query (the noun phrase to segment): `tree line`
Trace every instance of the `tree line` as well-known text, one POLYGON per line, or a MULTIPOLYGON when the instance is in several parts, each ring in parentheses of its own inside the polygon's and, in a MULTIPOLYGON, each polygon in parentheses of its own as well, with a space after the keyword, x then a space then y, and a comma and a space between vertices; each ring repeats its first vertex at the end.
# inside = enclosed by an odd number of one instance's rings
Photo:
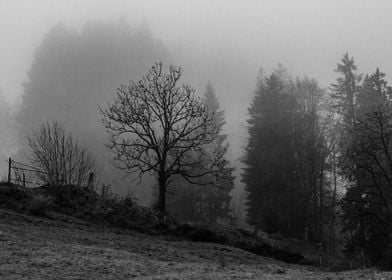
POLYGON ((227 147, 226 136, 221 133, 225 118, 211 83, 207 83, 205 96, 199 96, 191 86, 179 84, 183 69, 171 65, 167 73, 161 62, 149 69, 154 61, 167 59, 169 55, 164 46, 152 36, 146 24, 133 29, 122 19, 112 22, 88 22, 79 31, 71 30, 60 24, 53 27, 38 48, 28 75, 28 81, 24 84, 23 105, 16 117, 18 123, 19 159, 23 161, 25 156, 35 166, 46 173, 41 179, 53 185, 66 184, 87 185, 90 173, 95 172, 96 181, 123 194, 128 193, 139 182, 148 195, 149 189, 153 189, 153 207, 164 213, 167 209, 184 221, 212 222, 231 219, 230 192, 234 187, 230 164, 225 158, 227 147), (147 134, 150 141, 143 141, 147 134), (128 85, 129 77, 135 77, 128 85), (129 153, 131 147, 134 151, 129 153))
POLYGON ((249 136, 244 163, 243 179, 248 195, 248 222, 255 227, 272 233, 277 232, 286 236, 299 238, 314 242, 321 242, 327 250, 333 252, 337 245, 343 245, 345 252, 361 256, 368 264, 389 261, 391 237, 390 232, 391 221, 390 210, 392 190, 391 179, 391 140, 392 124, 391 89, 385 80, 385 75, 377 68, 373 74, 359 75, 353 58, 346 53, 337 65, 336 72, 338 77, 328 90, 322 89, 315 80, 306 77, 293 79, 281 67, 267 75, 261 72, 259 76, 253 101, 249 109, 248 131, 249 136), (337 244, 337 237, 344 240, 337 244))

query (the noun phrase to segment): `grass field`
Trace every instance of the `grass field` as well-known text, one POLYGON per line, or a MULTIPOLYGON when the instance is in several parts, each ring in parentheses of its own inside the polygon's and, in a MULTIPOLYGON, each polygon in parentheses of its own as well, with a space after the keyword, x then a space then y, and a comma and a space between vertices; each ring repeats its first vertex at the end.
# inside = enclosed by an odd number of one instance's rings
POLYGON ((287 264, 272 259, 259 256, 239 249, 217 244, 182 241, 177 238, 168 236, 154 236, 116 229, 104 228, 65 216, 57 215, 51 218, 26 215, 7 210, 0 210, 0 279, 392 279, 392 273, 379 272, 370 270, 360 270, 335 273, 323 271, 313 267, 287 264))

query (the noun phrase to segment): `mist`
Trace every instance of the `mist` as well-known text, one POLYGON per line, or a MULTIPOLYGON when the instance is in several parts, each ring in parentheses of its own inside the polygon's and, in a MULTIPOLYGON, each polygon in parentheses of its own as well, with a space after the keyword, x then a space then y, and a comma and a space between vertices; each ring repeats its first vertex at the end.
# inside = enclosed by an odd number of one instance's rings
POLYGON ((392 39, 390 35, 392 2, 388 0, 110 0, 0 0, 0 238, 0 259, 7 260, 6 270, 0 270, 0 276, 41 278, 43 274, 67 278, 110 277, 120 279, 132 277, 219 278, 274 278, 313 279, 317 278, 390 279, 377 269, 392 270, 392 39))
MULTIPOLYGON (((158 41, 167 52, 167 57, 157 59, 183 67, 184 73, 182 81, 188 83, 202 95, 208 81, 212 84, 221 106, 226 111, 226 125, 222 128, 227 135, 230 146, 228 157, 236 170, 236 198, 243 192, 240 178, 241 170, 240 158, 242 158, 248 135, 246 129, 247 111, 254 94, 258 73, 260 68, 267 72, 274 70, 279 62, 294 76, 309 76, 318 80, 322 88, 328 88, 336 78, 334 70, 341 55, 347 51, 355 57, 361 73, 370 72, 379 66, 387 75, 392 72, 391 58, 390 52, 392 41, 387 35, 392 22, 389 12, 391 5, 388 1, 290 1, 106 1, 51 1, 47 0, 33 1, 4 1, 0 2, 0 32, 2 36, 0 47, 0 87, 4 96, 14 111, 21 110, 24 84, 28 79, 28 73, 32 66, 37 49, 52 28, 58 24, 62 24, 69 30, 79 33, 87 22, 115 22, 122 18, 133 30, 145 23, 154 39, 158 41)), ((137 80, 149 69, 145 67, 129 76, 128 80, 137 80)), ((122 82, 126 82, 126 78, 122 76, 122 82)), ((114 95, 115 89, 108 93, 114 95)))

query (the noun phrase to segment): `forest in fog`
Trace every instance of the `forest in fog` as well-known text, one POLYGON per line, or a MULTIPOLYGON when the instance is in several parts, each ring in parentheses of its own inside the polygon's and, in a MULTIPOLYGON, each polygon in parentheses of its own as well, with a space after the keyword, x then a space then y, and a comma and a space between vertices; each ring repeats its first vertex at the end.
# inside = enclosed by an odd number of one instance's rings
POLYGON ((229 63, 205 69, 186 67, 197 59, 166 46, 146 21, 132 26, 124 17, 114 20, 88 20, 78 29, 59 23, 50 27, 35 49, 19 101, 12 105, 6 100, 4 90, 0 91, 1 169, 6 180, 8 158, 33 166, 48 174, 40 179, 42 184, 67 184, 86 185, 92 182, 87 175, 93 172, 95 188, 101 192, 110 192, 117 197, 129 197, 138 203, 185 222, 239 226, 321 245, 331 255, 344 253, 354 258, 363 258, 367 263, 391 266, 392 242, 392 90, 382 69, 376 65, 370 72, 364 72, 349 48, 336 55, 333 68, 325 64, 325 69, 334 80, 328 84, 313 77, 313 73, 293 74, 277 58, 274 69, 260 61, 259 68, 233 76, 247 63, 230 63, 232 72, 225 77, 216 78, 229 63), (65 140, 83 147, 70 153, 82 152, 83 174, 76 178, 64 171, 66 164, 56 162, 57 173, 53 175, 45 162, 51 154, 40 157, 51 141, 52 132, 70 136, 65 140))

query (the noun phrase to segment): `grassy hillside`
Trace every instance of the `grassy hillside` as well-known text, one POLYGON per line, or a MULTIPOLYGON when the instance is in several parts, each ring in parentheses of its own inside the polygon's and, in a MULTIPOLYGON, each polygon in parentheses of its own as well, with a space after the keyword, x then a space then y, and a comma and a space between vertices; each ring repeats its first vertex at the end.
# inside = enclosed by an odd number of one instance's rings
POLYGON ((118 200, 108 195, 100 195, 94 191, 85 189, 76 189, 70 186, 57 190, 43 188, 28 190, 12 185, 0 184, 0 279, 196 279, 392 279, 392 273, 385 273, 369 270, 347 271, 338 273, 328 272, 313 265, 299 265, 298 263, 312 263, 310 257, 291 251, 292 241, 272 239, 267 236, 240 229, 217 227, 205 227, 179 224, 173 219, 159 220, 151 210, 137 206, 129 199, 118 200))
POLYGON ((60 217, 56 220, 23 214, 8 210, 0 210, 0 279, 156 279, 392 279, 392 273, 383 273, 369 270, 351 271, 336 273, 322 271, 312 267, 289 264, 263 257, 235 248, 218 244, 173 240, 167 236, 155 236, 124 230, 102 227, 74 218, 66 216, 60 217))

